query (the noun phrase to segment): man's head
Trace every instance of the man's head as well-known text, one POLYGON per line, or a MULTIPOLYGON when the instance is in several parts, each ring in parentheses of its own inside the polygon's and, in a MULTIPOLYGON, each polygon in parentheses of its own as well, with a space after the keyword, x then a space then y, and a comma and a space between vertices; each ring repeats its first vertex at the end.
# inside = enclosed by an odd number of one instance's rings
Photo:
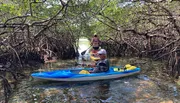
POLYGON ((107 52, 106 51, 105 49, 100 49, 102 50, 98 51, 98 56, 99 54, 100 59, 105 59, 106 57, 107 52))
POLYGON ((96 33, 95 35, 94 33, 94 37, 97 37, 96 33))

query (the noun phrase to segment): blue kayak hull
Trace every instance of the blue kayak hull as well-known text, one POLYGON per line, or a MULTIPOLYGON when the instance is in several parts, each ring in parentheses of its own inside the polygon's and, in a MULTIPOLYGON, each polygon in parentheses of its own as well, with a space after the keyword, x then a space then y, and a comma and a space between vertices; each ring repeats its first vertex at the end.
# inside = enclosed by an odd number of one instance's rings
MULTIPOLYGON (((82 69, 66 70, 57 70, 45 72, 33 73, 30 75, 34 78, 43 80, 58 81, 88 81, 99 80, 114 79, 122 77, 124 77, 139 73, 140 72, 140 68, 136 68, 132 70, 114 71, 114 68, 118 68, 116 67, 111 67, 109 71, 107 72, 99 73, 83 74, 79 74, 79 73, 82 69)), ((89 69, 91 69, 90 67, 89 69)))

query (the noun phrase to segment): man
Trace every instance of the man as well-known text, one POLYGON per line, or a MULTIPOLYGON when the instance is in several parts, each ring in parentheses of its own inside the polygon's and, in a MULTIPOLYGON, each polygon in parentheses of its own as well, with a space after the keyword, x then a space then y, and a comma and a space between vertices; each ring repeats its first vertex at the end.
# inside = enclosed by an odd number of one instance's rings
POLYGON ((98 51, 98 54, 100 58, 101 59, 94 64, 89 66, 93 67, 93 70, 88 72, 93 73, 107 72, 109 69, 109 62, 107 58, 106 57, 107 52, 106 51, 105 49, 100 49, 102 50, 98 51))

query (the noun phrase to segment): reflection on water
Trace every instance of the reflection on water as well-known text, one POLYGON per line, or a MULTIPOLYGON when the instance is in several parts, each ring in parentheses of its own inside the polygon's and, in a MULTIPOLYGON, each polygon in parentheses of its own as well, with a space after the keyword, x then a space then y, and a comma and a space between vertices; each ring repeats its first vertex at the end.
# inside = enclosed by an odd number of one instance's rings
POLYGON ((38 83, 32 88, 37 89, 41 88, 44 92, 44 90, 53 90, 53 92, 61 90, 65 91, 67 92, 63 92, 64 98, 68 98, 69 95, 74 96, 71 98, 74 98, 74 101, 78 102, 77 99, 83 99, 79 101, 79 102, 82 101, 94 101, 92 100, 99 101, 109 101, 111 96, 107 93, 109 93, 110 83, 110 81, 92 81, 90 82, 77 82, 79 83, 75 82, 47 82, 43 84, 38 84, 38 83))
POLYGON ((144 80, 149 80, 148 76, 146 75, 142 75, 144 74, 140 75, 139 74, 138 78, 144 80))

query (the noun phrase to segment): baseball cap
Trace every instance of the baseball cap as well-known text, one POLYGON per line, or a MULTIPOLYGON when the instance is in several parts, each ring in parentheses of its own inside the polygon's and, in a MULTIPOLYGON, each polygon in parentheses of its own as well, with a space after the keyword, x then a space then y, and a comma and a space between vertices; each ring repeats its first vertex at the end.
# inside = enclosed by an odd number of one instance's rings
POLYGON ((98 51, 98 54, 107 54, 106 50, 104 49, 100 49, 102 50, 98 51))

